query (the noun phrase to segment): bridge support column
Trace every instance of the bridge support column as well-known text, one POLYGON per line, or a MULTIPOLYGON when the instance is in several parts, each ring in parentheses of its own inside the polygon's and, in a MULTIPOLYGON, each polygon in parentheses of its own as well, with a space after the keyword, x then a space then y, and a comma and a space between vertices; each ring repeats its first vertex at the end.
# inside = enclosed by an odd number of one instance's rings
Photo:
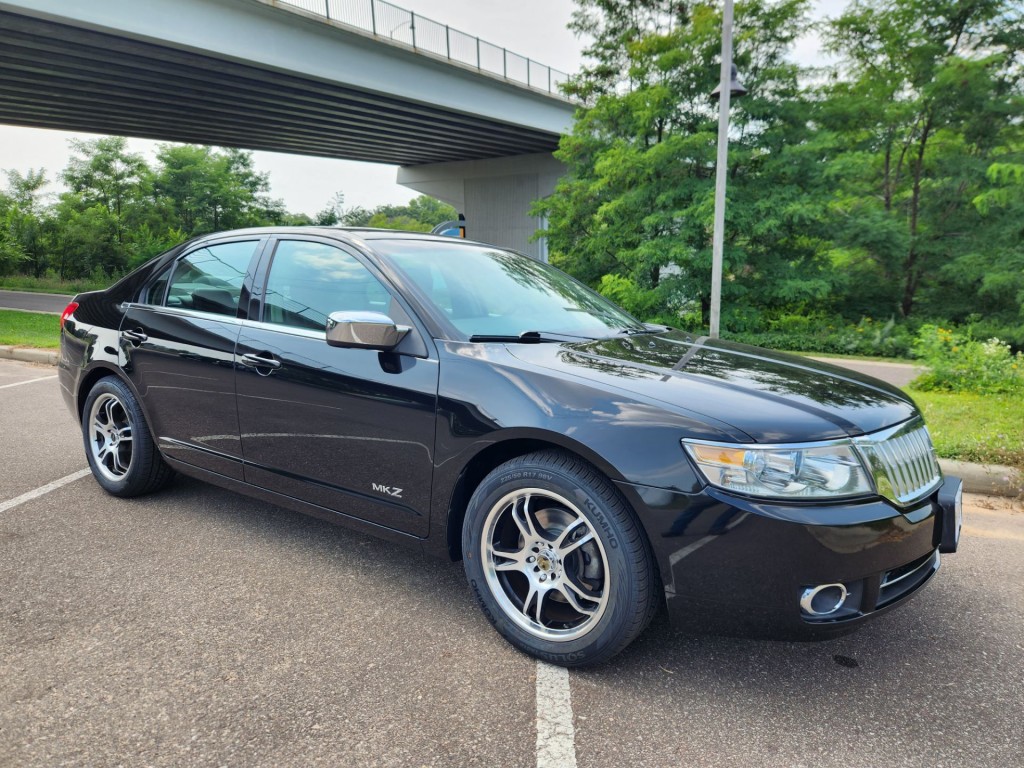
POLYGON ((546 242, 542 239, 533 241, 532 237, 542 225, 542 220, 529 214, 531 203, 552 193, 559 177, 564 174, 565 167, 549 153, 541 153, 499 158, 408 166, 399 168, 397 180, 399 184, 447 202, 466 215, 469 238, 520 251, 543 261, 547 260, 546 242))

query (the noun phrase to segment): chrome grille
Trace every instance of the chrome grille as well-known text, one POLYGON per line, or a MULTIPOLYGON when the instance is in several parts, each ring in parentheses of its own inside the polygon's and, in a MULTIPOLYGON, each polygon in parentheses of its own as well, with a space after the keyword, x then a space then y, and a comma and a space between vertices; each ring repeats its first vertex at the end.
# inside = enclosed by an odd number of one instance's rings
POLYGON ((890 429, 857 438, 854 441, 870 468, 878 491, 881 495, 902 506, 907 506, 929 494, 941 481, 941 474, 927 429, 920 418, 914 419, 890 429))

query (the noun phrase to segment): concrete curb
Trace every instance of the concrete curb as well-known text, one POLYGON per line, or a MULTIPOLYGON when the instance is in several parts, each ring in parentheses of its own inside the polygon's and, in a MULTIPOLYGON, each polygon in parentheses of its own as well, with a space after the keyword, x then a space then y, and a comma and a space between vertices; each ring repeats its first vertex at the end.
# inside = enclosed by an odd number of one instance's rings
POLYGON ((1000 465, 992 465, 978 464, 940 458, 939 463, 944 474, 959 477, 964 481, 964 492, 1011 497, 1024 497, 1024 475, 1016 468, 1000 465))
MULTIPOLYGON (((985 465, 944 459, 940 459, 939 464, 944 474, 959 477, 964 481, 964 492, 1012 497, 1024 496, 1024 474, 1012 467, 997 465, 985 465)), ((56 351, 6 346, 0 346, 0 359, 9 359, 25 362, 57 365, 60 354, 56 351)))
POLYGON ((0 359, 7 359, 25 362, 57 365, 59 358, 59 352, 56 350, 48 350, 32 348, 22 348, 10 346, 0 346, 0 359))

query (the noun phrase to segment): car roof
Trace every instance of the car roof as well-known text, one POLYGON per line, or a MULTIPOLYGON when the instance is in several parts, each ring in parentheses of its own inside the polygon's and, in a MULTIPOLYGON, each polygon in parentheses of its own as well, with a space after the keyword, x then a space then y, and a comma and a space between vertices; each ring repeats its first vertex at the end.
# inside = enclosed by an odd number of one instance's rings
POLYGON ((307 225, 305 226, 276 226, 247 228, 213 233, 200 237, 197 241, 217 238, 250 235, 266 235, 299 234, 327 236, 348 242, 382 240, 424 240, 450 243, 454 241, 484 245, 476 241, 422 232, 365 227, 344 227, 307 225))

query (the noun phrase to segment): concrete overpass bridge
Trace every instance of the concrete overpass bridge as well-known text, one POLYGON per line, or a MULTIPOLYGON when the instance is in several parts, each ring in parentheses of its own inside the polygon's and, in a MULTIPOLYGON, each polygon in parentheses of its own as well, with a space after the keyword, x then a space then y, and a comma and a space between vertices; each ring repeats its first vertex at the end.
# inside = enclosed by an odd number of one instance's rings
POLYGON ((528 242, 538 223, 526 213, 532 201, 550 193, 562 169, 550 154, 571 123, 574 106, 553 91, 563 75, 522 57, 377 0, 0 0, 0 123, 331 157, 399 165, 398 183, 451 203, 468 216, 472 236, 544 257, 543 244, 528 242))

